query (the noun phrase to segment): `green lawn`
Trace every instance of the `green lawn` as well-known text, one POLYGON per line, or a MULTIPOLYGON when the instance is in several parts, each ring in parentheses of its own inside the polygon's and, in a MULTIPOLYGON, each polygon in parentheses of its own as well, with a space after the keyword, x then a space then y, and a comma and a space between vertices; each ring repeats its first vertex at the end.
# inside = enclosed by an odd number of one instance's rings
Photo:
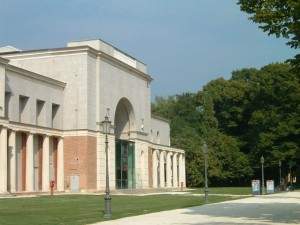
MULTIPOLYGON (((241 195, 251 195, 252 193, 251 187, 209 187, 209 194, 224 194, 241 195)), ((204 193, 204 188, 195 188, 196 189, 190 192, 194 193, 204 193)))
MULTIPOLYGON (((103 220, 103 196, 87 195, 66 195, 51 197, 47 196, 31 198, 0 199, 0 225, 49 225, 51 224, 56 225, 63 224, 78 225, 97 222, 103 220)), ((191 196, 165 195, 154 195, 141 197, 133 196, 113 196, 112 203, 113 219, 123 217, 160 211, 195 206, 204 204, 203 198, 199 197, 191 196)), ((231 199, 230 197, 216 196, 210 196, 209 203, 218 202, 231 199)))

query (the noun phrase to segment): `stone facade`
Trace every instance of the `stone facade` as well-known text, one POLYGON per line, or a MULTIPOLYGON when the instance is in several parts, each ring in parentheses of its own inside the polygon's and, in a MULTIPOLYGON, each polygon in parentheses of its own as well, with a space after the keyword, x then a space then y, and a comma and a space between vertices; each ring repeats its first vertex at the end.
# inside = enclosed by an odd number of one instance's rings
POLYGON ((101 123, 105 116, 109 116, 112 126, 108 136, 108 157, 110 184, 111 189, 126 188, 172 188, 185 187, 185 157, 183 150, 171 148, 170 139, 170 127, 168 121, 151 115, 151 77, 147 72, 147 68, 145 64, 103 41, 99 40, 70 42, 66 48, 24 51, 13 48, 0 48, 0 193, 37 192, 48 192, 50 181, 55 181, 55 191, 103 191, 105 187, 106 166, 105 153, 105 136, 101 123))

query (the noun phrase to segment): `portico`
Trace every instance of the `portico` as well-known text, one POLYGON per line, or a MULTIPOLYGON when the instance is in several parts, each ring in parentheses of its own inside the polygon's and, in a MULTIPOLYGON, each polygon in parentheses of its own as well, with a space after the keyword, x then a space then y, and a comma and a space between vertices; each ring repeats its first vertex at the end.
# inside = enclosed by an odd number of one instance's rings
POLYGON ((169 151, 165 150, 167 148, 159 148, 159 146, 152 146, 157 148, 151 148, 153 160, 153 182, 152 186, 155 188, 176 188, 185 187, 185 166, 183 162, 184 158, 184 153, 180 150, 170 149, 169 151))
POLYGON ((50 181, 55 181, 56 185, 55 189, 58 191, 64 191, 63 146, 63 136, 53 136, 47 133, 32 133, 25 129, 23 130, 8 125, 8 126, 0 126, 0 168, 1 174, 0 183, 1 193, 37 192, 45 192, 49 191, 50 181))

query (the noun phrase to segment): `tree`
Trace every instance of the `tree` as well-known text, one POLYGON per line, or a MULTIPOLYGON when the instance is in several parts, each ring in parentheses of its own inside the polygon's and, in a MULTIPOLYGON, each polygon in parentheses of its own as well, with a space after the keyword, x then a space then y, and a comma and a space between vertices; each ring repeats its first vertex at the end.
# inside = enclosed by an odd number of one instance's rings
POLYGON ((157 98, 152 105, 152 113, 167 118, 171 121, 171 142, 173 146, 186 150, 186 161, 187 183, 190 186, 199 186, 204 184, 204 163, 202 149, 204 139, 206 140, 209 150, 209 180, 212 185, 225 184, 229 185, 240 184, 244 184, 250 176, 252 172, 247 157, 239 151, 239 147, 235 139, 219 132, 217 128, 217 122, 214 116, 212 101, 210 97, 204 95, 202 91, 197 94, 187 93, 166 98, 157 98))
POLYGON ((266 176, 274 179, 274 172, 271 168, 277 168, 279 159, 283 164, 283 169, 288 169, 288 162, 296 162, 292 170, 300 172, 300 73, 291 69, 290 64, 271 64, 259 69, 250 68, 233 71, 230 79, 226 80, 222 78, 211 81, 196 93, 187 93, 166 98, 157 98, 152 107, 153 113, 171 120, 171 141, 172 145, 186 150, 187 184, 191 186, 203 185, 203 159, 202 146, 205 139, 209 150, 209 180, 212 185, 241 185, 248 184, 253 174, 259 167, 261 154, 265 156, 266 176))
MULTIPOLYGON (((240 6, 241 10, 246 12, 251 15, 250 19, 256 23, 260 24, 260 28, 265 32, 266 32, 270 35, 276 35, 276 37, 283 37, 289 39, 287 44, 293 48, 297 49, 300 48, 300 0, 239 0, 238 3, 240 6)), ((300 68, 300 54, 297 54, 292 62, 298 68, 300 68)))
POLYGON ((277 166, 278 161, 281 160, 286 164, 291 160, 300 163, 300 144, 299 140, 300 132, 300 75, 287 64, 271 64, 259 70, 255 69, 245 69, 233 72, 230 80, 219 79, 215 80, 206 85, 205 89, 213 97, 214 115, 218 122, 218 127, 221 132, 227 135, 234 137, 238 142, 239 147, 242 152, 246 154, 253 168, 257 166, 257 162, 261 155, 265 155, 267 167, 277 166))

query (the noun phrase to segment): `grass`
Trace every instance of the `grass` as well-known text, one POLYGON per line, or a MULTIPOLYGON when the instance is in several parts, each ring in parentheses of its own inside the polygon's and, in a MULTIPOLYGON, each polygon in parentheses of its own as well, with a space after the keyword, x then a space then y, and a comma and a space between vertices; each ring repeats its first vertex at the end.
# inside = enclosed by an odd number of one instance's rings
MULTIPOLYGON (((239 195, 251 195, 252 193, 251 187, 209 187, 209 194, 222 194, 239 195)), ((204 188, 195 188, 196 189, 190 192, 194 193, 204 193, 204 188)))
MULTIPOLYGON (((87 195, 66 195, 62 196, 55 196, 53 197, 47 196, 28 198, 0 199, 0 224, 3 225, 59 225, 78 225, 98 222, 103 220, 103 196, 87 195)), ((204 204, 203 198, 193 196, 175 195, 154 195, 150 196, 113 196, 112 203, 113 219, 129 216, 137 215, 154 212, 194 206, 204 204)), ((211 196, 209 199, 209 203, 218 202, 233 199, 229 197, 219 196, 211 196)))

